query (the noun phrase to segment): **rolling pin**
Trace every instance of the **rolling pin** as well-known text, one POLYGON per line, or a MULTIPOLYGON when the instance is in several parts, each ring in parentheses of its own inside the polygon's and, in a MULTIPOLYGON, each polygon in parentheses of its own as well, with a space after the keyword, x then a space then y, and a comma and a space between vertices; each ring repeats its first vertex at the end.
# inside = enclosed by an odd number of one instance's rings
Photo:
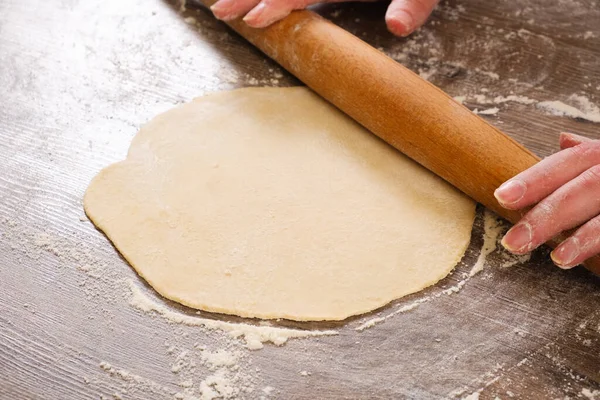
MULTIPOLYGON (((293 12, 286 18, 264 29, 249 28, 241 19, 227 22, 230 27, 324 98, 392 146, 453 185, 472 198, 511 222, 515 223, 523 216, 522 212, 508 210, 500 206, 493 194, 496 188, 512 177, 537 163, 540 159, 518 143, 454 100, 441 90, 353 35, 311 11, 303 10, 293 12)), ((586 262, 586 268, 600 275, 600 256, 586 262)), ((216 0, 201 0, 209 8, 216 0)))

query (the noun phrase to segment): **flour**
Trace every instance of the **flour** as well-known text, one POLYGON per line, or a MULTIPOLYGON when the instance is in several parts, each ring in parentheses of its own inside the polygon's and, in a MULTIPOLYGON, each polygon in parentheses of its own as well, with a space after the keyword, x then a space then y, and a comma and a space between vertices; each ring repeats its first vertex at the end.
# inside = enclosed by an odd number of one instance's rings
POLYGON ((195 326, 209 330, 219 330, 226 333, 229 337, 243 340, 247 349, 255 350, 263 348, 263 344, 269 342, 279 346, 283 345, 288 339, 297 338, 338 335, 337 331, 330 330, 324 331, 305 331, 292 329, 232 323, 223 321, 185 315, 171 310, 164 306, 155 302, 144 294, 140 288, 130 279, 128 285, 132 295, 130 299, 129 304, 138 309, 145 312, 154 312, 166 319, 169 323, 180 324, 191 326, 195 326))
POLYGON ((586 399, 591 400, 596 400, 600 399, 600 390, 592 390, 585 388, 583 390, 582 388, 581 395, 584 396, 586 399))
POLYGON ((433 298, 429 297, 424 298, 420 299, 409 304, 401 307, 397 310, 385 316, 371 319, 360 325, 360 326, 354 329, 357 331, 362 331, 366 329, 370 328, 391 318, 397 315, 413 310, 423 303, 430 301, 433 298))
MULTIPOLYGON (((494 98, 489 97, 485 94, 470 94, 453 97, 455 100, 462 104, 469 102, 481 105, 490 105, 494 104, 499 105, 511 102, 526 105, 535 105, 537 109, 542 111, 550 115, 561 116, 589 121, 591 122, 600 123, 600 107, 591 102, 587 97, 575 94, 570 96, 568 99, 569 104, 557 100, 551 101, 540 101, 524 96, 513 95, 505 96, 497 96, 494 98)), ((500 111, 496 106, 482 111, 474 110, 475 114, 494 115, 500 111)))
MULTIPOLYGON (((214 349, 209 349, 208 346, 197 343, 190 349, 179 349, 175 351, 166 352, 174 356, 173 366, 177 366, 177 373, 179 377, 178 385, 181 389, 174 395, 174 399, 189 400, 214 399, 233 399, 244 398, 250 393, 254 392, 257 382, 258 369, 252 367, 252 362, 242 350, 241 344, 235 341, 226 341, 214 349)), ((165 346, 169 350, 174 346, 169 342, 165 342, 165 346)))
POLYGON ((597 36, 591 31, 587 31, 583 34, 582 38, 585 40, 592 39, 590 38, 594 38, 597 36))
POLYGON ((196 18, 189 16, 191 17, 188 17, 184 18, 184 22, 185 22, 190 25, 195 25, 199 22, 196 19, 196 18))
POLYGON ((480 74, 484 75, 494 80, 499 80, 500 78, 499 74, 493 72, 485 71, 482 70, 478 68, 476 68, 475 71, 480 74))
POLYGON ((226 376, 224 370, 219 370, 219 371, 203 380, 200 385, 200 391, 201 393, 200 400, 211 400, 219 398, 229 399, 238 397, 240 393, 240 389, 232 384, 231 380, 226 376))
POLYGON ((503 262, 500 266, 500 268, 510 268, 517 265, 521 265, 527 262, 531 259, 531 253, 523 255, 514 255, 510 253, 502 253, 501 256, 503 258, 503 262))
POLYGON ((239 352, 233 352, 222 349, 213 352, 207 351, 203 351, 201 357, 204 363, 206 363, 209 367, 209 369, 213 370, 224 367, 231 368, 235 368, 237 364, 240 354, 239 352))
POLYGON ((484 242, 477 260, 469 273, 469 277, 472 277, 483 270, 487 258, 497 247, 497 242, 502 230, 501 224, 498 218, 490 211, 486 209, 484 213, 484 242))
POLYGON ((186 350, 184 350, 176 357, 175 361, 171 366, 171 372, 175 374, 177 374, 183 370, 185 368, 193 368, 195 367, 195 363, 188 358, 189 352, 186 350))
POLYGON ((546 101, 537 103, 537 107, 553 115, 560 116, 564 116, 572 118, 585 120, 591 122, 600 123, 600 108, 591 102, 587 97, 573 94, 567 99, 572 105, 566 104, 560 101, 546 101))
POLYGON ((528 105, 536 103, 537 101, 533 99, 529 98, 525 96, 510 95, 508 96, 498 96, 493 99, 493 103, 496 104, 503 104, 509 102, 513 102, 521 104, 528 105))
POLYGON ((204 346, 197 346, 197 350, 201 351, 198 365, 196 354, 185 350, 176 357, 175 364, 180 363, 181 368, 178 373, 181 377, 178 386, 182 389, 174 395, 174 399, 188 400, 211 399, 230 399, 244 397, 243 394, 254 392, 255 384, 255 377, 244 370, 254 371, 249 366, 249 361, 241 362, 243 355, 239 350, 233 350, 219 349, 215 351, 209 351, 201 350, 204 346), (201 378, 200 366, 206 367, 210 373, 201 378), (200 379, 199 383, 195 384, 196 379, 200 379))
POLYGON ((179 383, 179 386, 183 388, 189 388, 193 387, 194 384, 192 380, 190 379, 183 381, 179 383))
MULTIPOLYGON (((5 223, 7 229, 3 232, 9 240, 9 244, 12 250, 35 262, 39 261, 45 254, 49 254, 56 259, 56 272, 62 274, 73 274, 78 271, 79 280, 77 284, 88 300, 96 300, 102 299, 103 304, 113 304, 117 302, 119 296, 111 290, 119 287, 120 273, 114 269, 108 268, 107 263, 98 260, 107 259, 104 251, 111 252, 110 247, 100 250, 91 246, 82 246, 80 237, 71 237, 72 232, 62 232, 56 233, 42 230, 34 225, 22 225, 13 220, 7 221, 0 221, 0 223, 5 223)), ((88 318, 94 318, 91 314, 88 318)))
MULTIPOLYGON (((246 84, 252 86, 256 86, 267 87, 265 86, 275 87, 279 85, 281 79, 284 75, 279 72, 274 72, 273 69, 268 70, 272 73, 272 77, 258 79, 249 75, 250 74, 245 74, 244 77, 246 84)), ((240 79, 236 78, 235 82, 229 82, 231 83, 235 83, 240 79)), ((224 76, 227 78, 227 75, 224 76)))
POLYGON ((200 400, 225 399, 236 399, 241 397, 245 394, 253 393, 255 389, 255 384, 252 377, 240 371, 240 366, 239 361, 242 356, 241 352, 237 351, 229 351, 221 349, 214 352, 203 351, 201 355, 202 361, 209 369, 212 373, 203 379, 199 384, 200 400))
POLYGON ((479 396, 481 392, 482 391, 477 391, 463 398, 463 400, 479 400, 479 396))
POLYGON ((106 361, 99 362, 99 367, 108 374, 121 380, 124 384, 122 391, 126 392, 134 389, 143 390, 152 393, 166 394, 172 396, 175 394, 172 390, 165 386, 161 385, 154 381, 132 373, 126 370, 116 368, 106 361))
POLYGON ((438 71, 438 69, 434 67, 427 70, 420 68, 418 71, 419 75, 421 78, 429 81, 431 77, 435 75, 438 71))
POLYGON ((337 9, 333 11, 329 14, 330 17, 335 19, 336 18, 337 18, 342 14, 343 10, 338 8, 339 9, 337 9))
MULTIPOLYGON (((465 397, 461 397, 462 400, 478 400, 482 392, 488 387, 499 381, 503 374, 504 368, 504 364, 496 364, 492 370, 486 372, 475 381, 482 383, 482 387, 475 391, 465 397)), ((463 388, 452 392, 449 395, 450 398, 459 396, 467 391, 463 388)))
MULTIPOLYGON (((533 104, 538 103, 538 101, 525 96, 510 95, 508 96, 497 96, 493 98, 489 97, 485 94, 469 94, 470 95, 457 96, 453 98, 461 103, 469 102, 473 102, 479 105, 499 105, 511 102, 520 104, 529 105, 533 104)), ((485 93, 489 92, 485 90, 485 93)))
POLYGON ((496 107, 492 108, 491 108, 479 111, 480 110, 476 109, 473 111, 476 115, 497 115, 500 110, 496 107))

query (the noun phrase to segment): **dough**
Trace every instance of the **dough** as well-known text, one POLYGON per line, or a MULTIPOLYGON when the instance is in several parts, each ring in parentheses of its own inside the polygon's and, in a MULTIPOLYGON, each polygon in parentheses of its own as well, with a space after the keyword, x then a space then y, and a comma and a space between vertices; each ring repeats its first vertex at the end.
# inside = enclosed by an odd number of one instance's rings
POLYGON ((445 277, 460 260, 470 240, 475 207, 472 201, 445 182, 393 149, 306 88, 252 88, 211 94, 158 116, 140 130, 133 140, 126 160, 103 169, 91 182, 84 199, 85 211, 97 227, 102 230, 141 276, 162 295, 185 305, 208 311, 250 317, 302 320, 339 320, 379 308, 393 300, 425 288, 445 277))

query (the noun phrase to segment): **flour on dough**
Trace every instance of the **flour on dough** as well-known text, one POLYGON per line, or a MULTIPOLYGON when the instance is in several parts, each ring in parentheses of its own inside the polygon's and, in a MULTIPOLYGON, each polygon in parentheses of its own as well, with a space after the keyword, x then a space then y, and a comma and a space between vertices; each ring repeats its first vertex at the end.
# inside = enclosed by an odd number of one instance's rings
POLYGON ((132 142, 127 159, 102 170, 92 181, 83 200, 86 212, 95 225, 105 233, 138 273, 163 296, 191 307, 209 311, 251 317, 302 320, 339 320, 379 308, 391 301, 430 286, 446 276, 460 260, 468 244, 476 205, 454 188, 387 145, 306 88, 250 88, 208 95, 159 115, 141 129, 132 142))

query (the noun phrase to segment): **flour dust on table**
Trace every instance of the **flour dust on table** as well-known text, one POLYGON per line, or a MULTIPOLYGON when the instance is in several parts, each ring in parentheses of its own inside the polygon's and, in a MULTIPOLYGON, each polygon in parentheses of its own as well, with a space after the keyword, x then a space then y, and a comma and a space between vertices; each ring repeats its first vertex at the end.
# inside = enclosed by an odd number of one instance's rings
POLYGON ((132 143, 126 160, 103 169, 91 182, 84 199, 85 211, 97 227, 103 231, 135 269, 159 294, 193 308, 245 317, 282 318, 294 320, 340 320, 377 309, 398 298, 421 290, 443 279, 461 259, 469 242, 475 211, 475 203, 442 180, 395 150, 306 88, 252 88, 211 94, 157 116, 139 131, 132 143))

